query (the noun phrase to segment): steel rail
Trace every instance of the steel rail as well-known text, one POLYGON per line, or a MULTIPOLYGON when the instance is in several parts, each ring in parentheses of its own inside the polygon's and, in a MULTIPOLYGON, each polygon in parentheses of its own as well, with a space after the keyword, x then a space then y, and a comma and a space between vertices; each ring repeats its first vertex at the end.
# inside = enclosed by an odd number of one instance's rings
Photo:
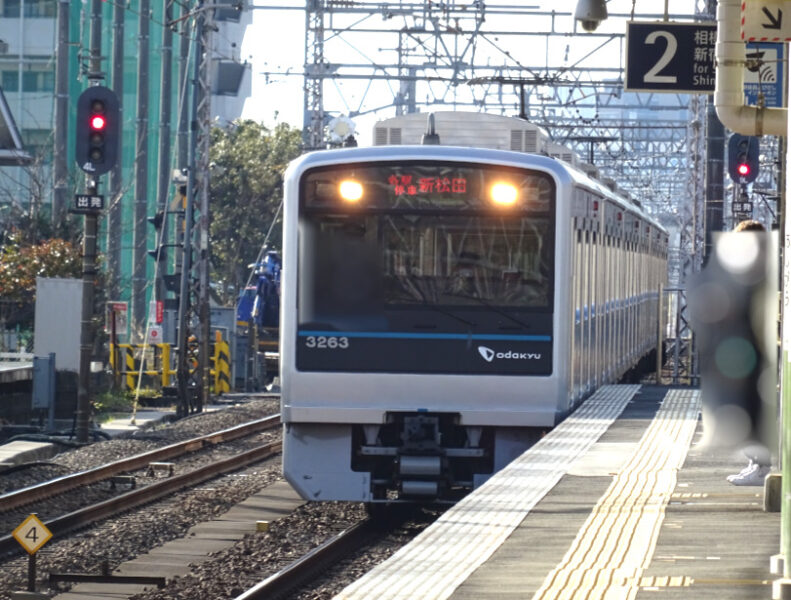
MULTIPOLYGON (((215 462, 190 472, 168 478, 161 481, 126 493, 47 521, 45 525, 56 538, 76 529, 154 501, 174 493, 182 489, 199 484, 207 480, 274 456, 281 451, 282 442, 278 441, 259 447, 222 461, 215 462)), ((0 537, 0 555, 23 550, 12 534, 0 537)))
POLYGON ((68 475, 0 495, 0 513, 71 490, 75 488, 104 480, 119 474, 144 468, 151 463, 166 460, 199 450, 206 447, 248 436, 258 432, 273 428, 280 424, 280 415, 277 414, 202 436, 183 441, 84 471, 68 475))
POLYGON ((235 600, 271 600, 283 596, 296 589, 311 583, 317 573, 324 570, 337 563, 353 551, 363 546, 374 534, 382 532, 381 526, 377 526, 374 520, 369 518, 352 526, 326 541, 273 575, 262 581, 235 598, 235 600))

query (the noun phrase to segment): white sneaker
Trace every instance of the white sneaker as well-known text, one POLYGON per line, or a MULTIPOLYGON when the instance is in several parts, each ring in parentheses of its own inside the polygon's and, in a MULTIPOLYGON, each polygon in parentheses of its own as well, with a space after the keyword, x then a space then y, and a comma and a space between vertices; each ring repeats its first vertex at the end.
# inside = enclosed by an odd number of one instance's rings
POLYGON ((748 465, 744 468, 738 473, 727 476, 726 480, 730 482, 735 479, 743 476, 747 474, 752 471, 755 467, 756 463, 753 459, 749 459, 748 465))
POLYGON ((754 463, 749 471, 741 473, 733 478, 729 478, 730 484, 741 486, 763 486, 766 477, 771 470, 769 466, 764 466, 754 463))

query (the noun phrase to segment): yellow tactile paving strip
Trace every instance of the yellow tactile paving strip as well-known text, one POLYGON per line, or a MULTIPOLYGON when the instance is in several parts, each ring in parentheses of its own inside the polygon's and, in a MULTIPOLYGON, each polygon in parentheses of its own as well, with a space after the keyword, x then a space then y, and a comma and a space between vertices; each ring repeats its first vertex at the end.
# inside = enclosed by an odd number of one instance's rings
POLYGON ((605 494, 600 499, 561 562, 546 578, 532 600, 612 600, 633 599, 640 587, 648 585, 660 587, 690 584, 683 581, 649 582, 641 575, 650 562, 664 516, 665 508, 673 493, 677 472, 682 466, 694 433, 700 408, 699 392, 688 390, 674 390, 669 393, 631 458, 615 478, 605 494))
POLYGON ((391 600, 441 600, 449 597, 465 579, 494 553, 530 511, 554 486, 574 462, 587 451, 610 426, 639 389, 639 385, 620 385, 601 388, 574 413, 539 442, 446 513, 408 545, 334 597, 340 600, 362 599, 391 600))

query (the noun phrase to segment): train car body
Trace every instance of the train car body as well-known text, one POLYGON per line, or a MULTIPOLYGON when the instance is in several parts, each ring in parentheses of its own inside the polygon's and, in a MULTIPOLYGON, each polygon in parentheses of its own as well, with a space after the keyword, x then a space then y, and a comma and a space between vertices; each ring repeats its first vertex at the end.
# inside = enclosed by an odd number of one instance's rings
POLYGON ((659 288, 666 278, 667 233, 636 206, 576 168, 554 158, 520 152, 464 147, 392 145, 316 152, 299 157, 286 171, 281 316, 281 375, 284 434, 283 470, 287 479, 304 498, 314 500, 352 500, 372 503, 416 500, 453 501, 511 461, 602 384, 615 382, 657 343, 659 288))

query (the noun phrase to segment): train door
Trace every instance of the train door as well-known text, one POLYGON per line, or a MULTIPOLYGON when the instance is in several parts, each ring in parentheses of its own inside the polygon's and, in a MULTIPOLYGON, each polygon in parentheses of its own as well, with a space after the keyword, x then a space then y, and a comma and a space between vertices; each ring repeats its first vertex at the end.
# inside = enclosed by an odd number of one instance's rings
POLYGON ((573 264, 573 278, 572 282, 573 296, 573 332, 572 373, 574 396, 575 400, 579 400, 583 393, 583 380, 582 355, 584 344, 584 334, 582 313, 583 301, 583 236, 580 219, 575 216, 573 225, 574 229, 573 264))

